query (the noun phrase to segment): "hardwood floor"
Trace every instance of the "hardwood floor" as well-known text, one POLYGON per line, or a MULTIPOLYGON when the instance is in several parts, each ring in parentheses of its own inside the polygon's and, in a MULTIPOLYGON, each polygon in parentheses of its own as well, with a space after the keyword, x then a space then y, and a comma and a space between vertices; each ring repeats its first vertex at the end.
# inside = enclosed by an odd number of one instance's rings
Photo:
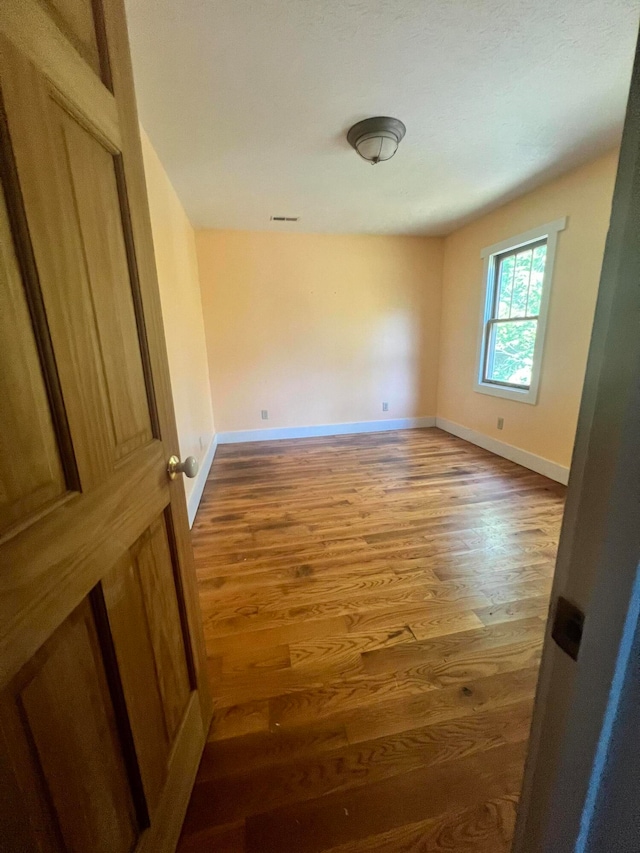
POLYGON ((220 446, 192 533, 216 711, 183 830, 179 853, 398 853, 402 852, 501 853, 510 849, 565 491, 564 487, 436 429, 220 446))

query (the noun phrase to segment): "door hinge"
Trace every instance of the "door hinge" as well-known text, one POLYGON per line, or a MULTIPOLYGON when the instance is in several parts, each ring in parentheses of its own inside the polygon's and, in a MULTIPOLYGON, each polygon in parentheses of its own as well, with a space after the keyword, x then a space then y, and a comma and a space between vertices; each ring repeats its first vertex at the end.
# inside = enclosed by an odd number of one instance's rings
POLYGON ((552 630, 552 637, 559 647, 569 655, 573 660, 577 660, 582 637, 585 615, 578 607, 560 595, 556 602, 555 612, 552 630))

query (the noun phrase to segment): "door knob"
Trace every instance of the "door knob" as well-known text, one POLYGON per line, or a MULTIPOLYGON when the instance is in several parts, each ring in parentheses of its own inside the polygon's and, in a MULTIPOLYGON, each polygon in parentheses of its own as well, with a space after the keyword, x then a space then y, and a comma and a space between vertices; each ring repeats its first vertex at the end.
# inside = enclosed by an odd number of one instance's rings
POLYGON ((178 473, 183 473, 189 478, 194 478, 198 471, 198 461, 192 456, 188 456, 182 463, 177 456, 174 455, 170 457, 167 466, 167 471, 171 480, 175 479, 178 473))

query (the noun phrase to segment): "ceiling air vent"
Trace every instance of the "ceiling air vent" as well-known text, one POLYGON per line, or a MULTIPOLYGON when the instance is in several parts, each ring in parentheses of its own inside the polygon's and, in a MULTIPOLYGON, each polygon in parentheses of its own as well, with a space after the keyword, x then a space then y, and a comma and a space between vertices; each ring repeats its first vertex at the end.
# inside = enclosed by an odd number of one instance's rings
POLYGON ((299 221, 299 217, 285 216, 271 216, 270 219, 271 221, 282 222, 295 222, 299 221))

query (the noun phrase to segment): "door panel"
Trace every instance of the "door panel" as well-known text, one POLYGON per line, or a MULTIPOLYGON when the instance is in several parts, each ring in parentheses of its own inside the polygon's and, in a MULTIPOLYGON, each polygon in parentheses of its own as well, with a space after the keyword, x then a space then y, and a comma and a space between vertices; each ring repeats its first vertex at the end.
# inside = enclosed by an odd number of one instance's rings
POLYGON ((93 5, 91 0, 44 0, 44 3, 52 17, 59 27, 83 58, 97 74, 101 74, 101 60, 95 24, 93 5))
POLYGON ((162 699, 154 663, 154 651, 144 607, 143 595, 135 561, 128 552, 104 577, 101 584, 121 680, 149 812, 153 813, 158 803, 167 775, 171 743, 166 728, 162 699))
POLYGON ((9 720, 13 743, 21 746, 22 756, 15 755, 22 774, 21 787, 42 792, 39 814, 49 806, 52 813, 45 821, 47 835, 62 842, 62 849, 77 852, 123 853, 133 849, 139 831, 96 629, 89 600, 85 600, 58 629, 5 693, 2 710, 5 726, 9 720))
POLYGON ((122 207, 116 179, 116 160, 107 150, 60 107, 56 106, 69 170, 75 208, 75 221, 86 264, 90 299, 93 310, 96 338, 98 343, 107 392, 108 417, 114 432, 114 458, 118 460, 152 439, 151 424, 134 305, 121 213, 122 207))
POLYGON ((66 492, 65 478, 58 451, 56 435, 25 292, 22 283, 3 195, 0 194, 0 338, 4 352, 0 380, 0 400, 11 400, 12 404, 3 409, 3 426, 0 436, 0 536, 13 524, 23 522, 33 513, 66 492), (34 463, 25 469, 24 460, 32 457, 34 463))
POLYGON ((4 65, 16 83, 4 90, 4 103, 15 154, 18 177, 25 200, 27 219, 55 350, 61 357, 61 378, 83 491, 106 479, 117 460, 151 440, 151 426, 124 234, 114 157, 54 99, 54 93, 40 74, 7 44, 3 52, 4 65))
POLYGON ((122 0, 4 0, 0 6, 0 310, 0 391, 3 403, 0 439, 0 779, 3 785, 1 816, 7 817, 9 850, 163 853, 174 849, 211 715, 183 485, 167 478, 167 459, 178 451, 154 262, 122 0))
MULTIPOLYGON (((20 853, 48 853, 52 850, 59 851, 59 845, 52 847, 40 832, 41 843, 38 844, 36 832, 29 820, 29 804, 21 792, 9 761, 9 750, 0 736, 0 790, 4 793, 0 800, 0 824, 2 828, 2 835, 0 839, 0 852, 7 853, 11 851, 20 851, 20 853)), ((36 823, 35 810, 33 817, 36 823)))
POLYGON ((156 669, 162 697, 167 731, 172 743, 187 706, 190 690, 181 624, 177 603, 173 568, 164 518, 159 518, 150 528, 134 548, 135 560, 142 588, 146 613, 152 640, 156 669))
POLYGON ((144 533, 125 556, 104 578, 102 584, 110 626, 137 750, 149 808, 154 809, 166 777, 170 752, 187 708, 191 692, 171 554, 168 543, 164 518, 159 518, 144 533))
POLYGON ((104 480, 113 467, 114 427, 107 418, 108 403, 103 364, 95 329, 95 320, 86 262, 78 227, 77 213, 62 132, 47 82, 32 64, 6 39, 0 45, 0 67, 3 101, 29 233, 60 378, 82 490, 87 491, 104 480))

